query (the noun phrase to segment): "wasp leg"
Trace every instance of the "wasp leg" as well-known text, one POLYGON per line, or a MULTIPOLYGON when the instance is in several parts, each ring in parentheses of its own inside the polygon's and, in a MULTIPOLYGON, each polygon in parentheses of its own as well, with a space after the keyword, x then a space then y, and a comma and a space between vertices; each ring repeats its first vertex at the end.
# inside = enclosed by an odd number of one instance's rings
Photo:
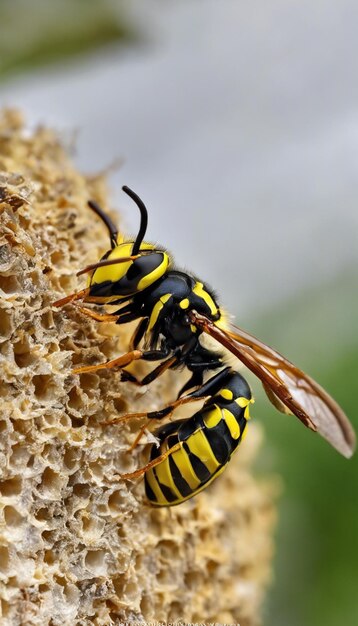
POLYGON ((184 385, 178 394, 178 398, 182 396, 184 392, 186 392, 194 388, 202 387, 203 383, 203 376, 206 371, 211 370, 222 370, 223 364, 221 356, 216 354, 212 353, 202 346, 198 344, 186 360, 186 365, 192 373, 192 377, 184 385))
POLYGON ((147 472, 150 469, 161 463, 163 461, 170 455, 181 448, 181 442, 179 442, 173 446, 168 450, 148 463, 144 466, 133 472, 129 473, 125 473, 118 476, 118 479, 130 480, 141 476, 147 472))
POLYGON ((117 418, 104 422, 102 423, 105 425, 124 422, 130 419, 139 418, 147 418, 149 421, 154 420, 159 420, 171 415, 177 407, 181 406, 185 404, 197 401, 203 400, 205 396, 199 397, 191 397, 187 396, 165 406, 164 408, 157 411, 147 412, 141 412, 126 414, 117 418))
POLYGON ((164 361, 151 372, 141 380, 139 380, 131 373, 125 370, 122 370, 121 381, 130 382, 138 386, 145 386, 149 384, 155 380, 174 364, 177 360, 175 356, 164 361))
POLYGON ((151 412, 140 412, 123 415, 104 424, 121 423, 133 418, 140 418, 144 417, 150 420, 159 420, 171 415, 175 409, 186 404, 197 401, 201 401, 212 397, 221 389, 223 382, 226 378, 231 367, 226 367, 210 379, 198 389, 191 393, 178 399, 173 402, 168 404, 160 410, 151 412))
POLYGON ((139 432, 134 441, 129 448, 128 447, 127 453, 130 453, 136 448, 145 432, 149 424, 149 419, 141 428, 139 432))
POLYGON ((76 304, 76 308, 82 313, 86 316, 91 318, 99 322, 114 322, 118 320, 119 316, 118 314, 104 314, 98 313, 87 308, 77 305, 76 304))
MULTIPOLYGON (((178 357, 175 355, 162 363, 140 381, 134 377, 130 372, 123 372, 124 375, 122 379, 136 384, 139 386, 145 386, 153 381, 178 361, 178 357)), ((135 330, 129 344, 130 349, 136 349, 141 341, 147 330, 149 323, 149 318, 143 318, 135 330)))
POLYGON ((178 360, 176 356, 174 356, 164 361, 151 372, 143 378, 140 384, 144 386, 149 384, 155 380, 166 371, 175 364, 178 360))
POLYGON ((189 380, 185 383, 178 393, 177 398, 178 399, 183 396, 184 393, 191 389, 201 387, 203 384, 203 371, 198 370, 200 371, 194 371, 191 376, 189 380))
MULTIPOLYGON (((168 359, 162 363, 157 367, 144 379, 140 381, 134 376, 129 372, 125 370, 122 371, 122 376, 121 380, 124 381, 125 380, 141 386, 145 385, 151 382, 157 378, 171 366, 177 359, 176 355, 168 359), (149 376, 152 377, 148 380, 149 376)), ((134 418, 144 417, 148 417, 149 420, 154 419, 161 419, 161 417, 155 417, 153 412, 153 415, 144 412, 142 413, 137 413, 129 414, 103 422, 103 425, 108 425, 116 423, 120 423, 128 420, 134 418)), ((135 444, 128 450, 130 451, 138 444, 137 440, 135 440, 135 444)), ((146 427, 146 424, 141 431, 141 435, 138 439, 138 442, 143 433, 146 427)))
POLYGON ((207 381, 206 383, 200 386, 200 388, 185 396, 179 398, 175 401, 166 405, 166 406, 159 410, 150 412, 139 412, 125 415, 105 423, 120 423, 133 418, 140 418, 144 417, 150 420, 159 420, 171 415, 175 409, 186 404, 207 399, 213 397, 221 389, 222 385, 231 369, 230 367, 226 367, 207 381))
POLYGON ((129 343, 129 348, 132 350, 137 348, 145 333, 147 329, 149 322, 149 318, 143 318, 139 323, 134 332, 129 343))
POLYGON ((53 306, 57 307, 61 307, 68 303, 72 302, 76 300, 83 299, 89 292, 89 288, 87 288, 80 291, 69 295, 61 299, 54 302, 53 306))
POLYGON ((163 359, 168 356, 169 349, 157 350, 152 350, 144 352, 140 350, 137 349, 130 351, 123 355, 107 362, 73 369, 72 372, 73 374, 93 372, 102 369, 112 369, 116 367, 122 368, 137 360, 141 359, 150 361, 163 359))
MULTIPOLYGON (((186 403, 194 401, 202 398, 193 398, 186 397, 178 399, 173 403, 168 404, 162 410, 151 412, 142 412, 129 414, 104 422, 105 425, 123 422, 133 418, 145 417, 150 420, 155 419, 161 419, 172 414, 176 407, 186 403)), ((128 381, 140 386, 148 385, 156 379, 171 367, 180 361, 180 355, 173 355, 159 365, 140 381, 132 374, 124 370, 122 373, 122 381, 128 381)), ((145 353, 142 358, 146 358, 147 353, 145 353)), ((142 329, 138 327, 137 331, 142 329)))
POLYGON ((86 373, 96 371, 102 369, 111 369, 115 367, 124 367, 128 365, 135 360, 141 359, 143 356, 143 352, 139 350, 134 350, 114 359, 103 363, 90 366, 86 366, 78 368, 73 369, 72 372, 73 374, 86 373))

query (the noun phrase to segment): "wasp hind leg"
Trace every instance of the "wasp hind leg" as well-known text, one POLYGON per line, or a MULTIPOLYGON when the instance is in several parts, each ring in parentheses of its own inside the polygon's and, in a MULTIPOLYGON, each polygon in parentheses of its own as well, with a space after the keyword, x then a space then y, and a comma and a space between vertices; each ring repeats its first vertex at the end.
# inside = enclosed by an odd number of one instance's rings
POLYGON ((197 401, 202 401, 206 396, 196 397, 187 396, 177 400, 167 405, 161 409, 157 411, 147 412, 139 412, 135 413, 127 414, 103 423, 106 425, 108 424, 121 423, 131 419, 138 418, 147 418, 149 424, 153 420, 160 420, 171 415, 174 411, 174 410, 180 406, 197 401))
POLYGON ((182 445, 181 442, 179 442, 173 446, 168 450, 147 463, 146 465, 133 472, 127 473, 122 474, 118 476, 118 479, 131 480, 142 476, 150 469, 158 465, 174 452, 180 449, 182 445))
MULTIPOLYGON (((126 452, 130 453, 136 448, 148 427, 153 420, 160 420, 172 415, 175 409, 186 404, 207 399, 214 395, 221 387, 222 383, 227 377, 230 368, 228 367, 221 371, 210 379, 198 389, 196 391, 169 404, 160 410, 151 412, 139 412, 130 414, 126 414, 117 418, 104 422, 105 425, 122 423, 131 419, 138 418, 146 418, 145 424, 141 427, 139 432, 134 441, 126 452)), ((159 370, 162 365, 155 369, 159 370)))
MULTIPOLYGON (((106 424, 121 423, 133 418, 146 418, 149 420, 160 420, 171 415, 177 408, 186 404, 198 401, 202 401, 207 399, 214 395, 221 387, 222 383, 226 378, 231 368, 226 367, 203 384, 195 391, 182 397, 180 397, 175 401, 166 405, 160 410, 149 412, 140 412, 124 415, 104 423, 106 424)), ((142 384, 148 384, 143 382, 142 382, 142 384)))

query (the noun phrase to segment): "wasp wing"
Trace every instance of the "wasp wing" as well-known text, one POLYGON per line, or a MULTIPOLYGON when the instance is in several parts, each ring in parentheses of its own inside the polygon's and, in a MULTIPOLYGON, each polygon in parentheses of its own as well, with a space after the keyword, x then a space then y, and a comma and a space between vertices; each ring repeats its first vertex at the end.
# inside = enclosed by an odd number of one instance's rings
POLYGON ((271 402, 282 412, 295 414, 308 428, 316 431, 344 456, 348 458, 352 456, 355 448, 355 434, 350 422, 340 407, 326 391, 311 378, 276 351, 246 332, 237 327, 233 327, 233 331, 220 328, 205 317, 194 312, 192 318, 194 324, 215 339, 238 358, 260 379, 271 402))

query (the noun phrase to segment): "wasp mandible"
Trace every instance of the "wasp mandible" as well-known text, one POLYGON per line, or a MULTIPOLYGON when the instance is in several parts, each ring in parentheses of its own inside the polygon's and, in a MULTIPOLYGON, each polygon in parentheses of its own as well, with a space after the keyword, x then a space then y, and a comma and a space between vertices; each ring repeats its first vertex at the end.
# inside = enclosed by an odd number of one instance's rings
MULTIPOLYGON (((134 241, 122 241, 112 220, 95 202, 89 200, 88 205, 101 219, 108 229, 111 247, 98 262, 83 268, 77 275, 88 274, 87 287, 54 303, 57 307, 77 300, 98 305, 120 305, 114 313, 101 313, 80 306, 82 312, 95 320, 123 324, 139 320, 127 353, 106 363, 76 368, 73 373, 91 372, 105 368, 121 368, 121 379, 145 386, 169 369, 186 368, 191 375, 180 391, 176 400, 158 411, 128 415, 113 419, 110 423, 122 422, 132 417, 145 417, 149 420, 159 420, 168 416, 179 406, 200 400, 204 402, 203 407, 188 418, 166 423, 155 432, 160 446, 152 445, 149 463, 136 471, 122 476, 126 480, 144 475, 146 495, 150 503, 157 506, 172 506, 189 499, 210 484, 224 469, 246 433, 250 405, 253 401, 250 389, 244 378, 234 369, 225 365, 225 355, 220 346, 232 353, 260 379, 270 401, 279 411, 295 415, 306 427, 317 432, 345 457, 351 457, 355 448, 355 433, 346 415, 330 395, 311 378, 277 352, 243 330, 231 324, 209 286, 193 275, 174 267, 171 255, 165 250, 144 241, 148 220, 146 207, 136 193, 124 185, 123 190, 138 206, 141 218, 139 231, 134 241), (159 363, 140 381, 124 368, 138 359, 159 363), (218 343, 218 350, 207 347, 202 339, 207 334, 218 343)), ((135 446, 144 432, 144 426, 135 441, 135 446)))

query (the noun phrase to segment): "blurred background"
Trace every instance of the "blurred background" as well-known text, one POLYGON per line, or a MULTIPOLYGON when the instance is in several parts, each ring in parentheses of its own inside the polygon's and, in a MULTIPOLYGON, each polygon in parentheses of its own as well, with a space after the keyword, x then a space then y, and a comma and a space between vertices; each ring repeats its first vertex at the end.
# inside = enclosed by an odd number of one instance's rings
MULTIPOLYGON (((225 306, 236 316, 237 323, 286 355, 326 387, 342 405, 357 428, 356 403, 358 368, 357 304, 358 266, 358 43, 357 36, 358 4, 352 0, 287 1, 193 0, 107 0, 2 0, 0 4, 0 106, 17 106, 24 111, 30 127, 41 123, 55 127, 70 147, 75 145, 75 161, 83 171, 95 173, 121 161, 122 166, 111 173, 112 205, 120 209, 127 232, 135 232, 139 220, 135 208, 119 189, 126 183, 140 194, 150 209, 149 239, 161 242, 173 251, 179 265, 191 268, 216 288, 225 306)), ((257 472, 275 472, 283 477, 274 579, 264 610, 265 626, 357 625, 358 621, 358 456, 348 462, 294 419, 275 413, 259 390, 260 384, 251 380, 258 398, 254 413, 265 429, 267 438, 257 472)))

